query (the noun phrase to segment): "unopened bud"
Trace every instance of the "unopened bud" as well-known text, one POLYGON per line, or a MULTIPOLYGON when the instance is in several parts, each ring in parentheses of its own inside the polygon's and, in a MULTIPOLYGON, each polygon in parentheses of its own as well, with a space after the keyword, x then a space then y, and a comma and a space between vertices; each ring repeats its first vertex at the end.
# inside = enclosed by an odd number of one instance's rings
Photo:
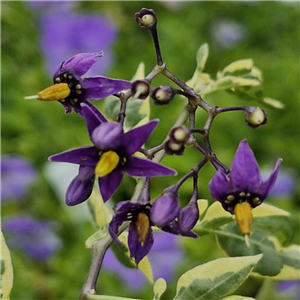
POLYGON ((188 129, 184 126, 177 126, 179 127, 175 127, 171 130, 169 135, 171 139, 172 139, 177 142, 182 143, 188 140, 190 133, 188 129))
POLYGON ((133 82, 131 88, 131 94, 134 99, 146 99, 150 92, 150 85, 148 81, 146 80, 137 80, 133 82))
POLYGON ((163 105, 167 104, 172 100, 174 96, 174 92, 172 88, 168 86, 159 86, 153 90, 152 95, 151 95, 154 100, 154 103, 158 105, 163 105))
POLYGON ((184 151, 185 148, 183 143, 179 143, 170 139, 164 144, 164 149, 167 155, 181 155, 185 152, 184 151))
POLYGON ((259 126, 267 123, 267 112, 259 107, 251 107, 246 113, 246 118, 245 116, 246 121, 250 127, 255 128, 259 126))
POLYGON ((150 28, 155 25, 157 21, 156 16, 153 10, 151 9, 142 8, 140 12, 135 14, 135 16, 136 20, 141 28, 150 28))

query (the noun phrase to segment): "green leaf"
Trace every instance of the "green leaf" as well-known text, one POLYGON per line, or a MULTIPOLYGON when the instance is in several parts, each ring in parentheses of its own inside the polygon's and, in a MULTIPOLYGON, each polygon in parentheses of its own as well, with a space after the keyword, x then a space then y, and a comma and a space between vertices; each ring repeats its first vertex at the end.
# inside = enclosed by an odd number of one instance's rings
POLYGON ((147 101, 147 99, 143 100, 137 99, 129 99, 127 102, 126 110, 125 129, 126 130, 128 130, 132 128, 138 124, 141 120, 147 116, 147 114, 145 113, 140 113, 141 108, 145 101, 147 101))
POLYGON ((250 73, 252 69, 253 65, 253 60, 251 59, 240 59, 242 60, 235 61, 231 63, 223 69, 223 71, 217 76, 223 77, 228 75, 233 76, 242 76, 250 73))
POLYGON ((221 299, 224 300, 255 300, 254 298, 250 297, 246 297, 238 295, 233 295, 229 296, 221 299))
POLYGON ((260 80, 254 79, 240 77, 230 76, 224 76, 226 77, 222 77, 215 82, 214 87, 215 90, 224 89, 230 89, 243 86, 257 86, 261 84, 260 80))
POLYGON ((198 300, 217 300, 231 293, 238 288, 241 284, 248 277, 256 263, 261 259, 262 255, 258 255, 245 257, 225 258, 221 258, 204 264, 191 269, 180 277, 177 284, 177 292, 174 300, 185 300, 189 299, 198 300))
POLYGON ((205 66, 209 53, 209 48, 207 43, 206 43, 202 45, 201 45, 197 52, 196 56, 197 66, 197 71, 201 74, 205 66))
POLYGON ((9 300, 10 298, 10 293, 13 286, 13 270, 10 252, 7 246, 3 235, 1 230, 1 299, 5 300, 9 300))
POLYGON ((221 205, 220 202, 215 202, 209 206, 203 219, 203 220, 196 224, 196 226, 192 229, 195 231, 199 233, 201 233, 201 235, 211 232, 211 230, 219 228, 221 226, 233 221, 234 217, 229 213, 224 210, 221 205))
POLYGON ((159 300, 161 296, 165 291, 167 287, 166 281, 162 278, 158 278, 154 284, 153 288, 154 296, 153 300, 159 300))
POLYGON ((258 254, 263 253, 263 257, 255 267, 254 271, 265 276, 274 276, 279 274, 284 264, 286 259, 283 252, 279 249, 278 245, 286 244, 290 241, 293 235, 293 231, 291 222, 287 216, 283 216, 273 215, 274 216, 262 217, 258 217, 254 218, 253 223, 252 232, 249 237, 250 247, 247 247, 235 223, 227 224, 221 228, 220 232, 216 232, 219 245, 224 253, 232 257, 258 254))
POLYGON ((103 110, 104 108, 104 113, 106 117, 109 121, 117 121, 119 112, 120 112, 120 99, 114 96, 107 96, 109 97, 105 98, 104 103, 103 110))

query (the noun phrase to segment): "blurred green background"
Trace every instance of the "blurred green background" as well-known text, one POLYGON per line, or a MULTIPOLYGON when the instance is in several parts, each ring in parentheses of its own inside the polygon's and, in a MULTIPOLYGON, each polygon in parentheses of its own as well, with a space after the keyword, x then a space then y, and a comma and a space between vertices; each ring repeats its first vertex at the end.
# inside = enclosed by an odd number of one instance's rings
MULTIPOLYGON (((110 77, 131 80, 139 63, 144 61, 147 74, 155 64, 155 53, 149 32, 141 30, 137 25, 133 15, 143 7, 155 9, 158 19, 158 32, 163 58, 167 64, 168 69, 184 81, 191 78, 196 66, 195 54, 201 44, 208 43, 210 52, 205 71, 215 77, 217 72, 233 61, 245 58, 252 58, 256 66, 262 70, 264 77, 263 87, 265 95, 283 102, 286 108, 280 109, 264 106, 268 113, 268 124, 255 130, 246 126, 242 112, 225 113, 215 119, 211 131, 211 145, 219 159, 229 167, 240 139, 247 138, 261 167, 270 172, 277 158, 284 158, 280 169, 293 177, 295 184, 293 191, 287 196, 273 195, 267 202, 290 211, 296 231, 294 242, 299 243, 299 117, 299 2, 247 1, 236 2, 224 1, 175 2, 171 1, 78 1, 73 11, 79 14, 105 15, 114 23, 118 31, 118 37, 112 48, 114 59, 106 75, 110 77)), ((24 96, 31 95, 52 84, 52 74, 47 70, 40 46, 41 31, 38 23, 39 13, 26 2, 9 1, 1 3, 1 64, 2 107, 1 120, 2 154, 17 154, 30 160, 41 175, 21 202, 5 202, 2 206, 2 217, 6 218, 13 214, 27 213, 39 220, 53 220, 61 224, 58 232, 63 244, 61 250, 49 260, 43 263, 38 263, 26 258, 22 253, 12 251, 15 279, 11 299, 77 299, 86 276, 92 252, 84 248, 84 242, 96 229, 89 217, 76 220, 74 208, 67 208, 60 200, 55 188, 46 175, 45 164, 49 155, 90 143, 83 120, 73 113, 66 116, 60 104, 24 100, 24 96)), ((180 239, 181 244, 186 254, 183 261, 173 263, 177 265, 175 279, 191 267, 221 256, 215 245, 214 236, 205 236, 199 240, 180 239)), ((154 146, 162 141, 182 108, 180 101, 173 101, 168 106, 154 107, 151 102, 151 118, 160 118, 161 122, 151 137, 148 146, 154 146)), ((116 274, 105 271, 100 275, 99 293, 104 294, 151 298, 151 284, 145 284, 144 288, 134 290, 122 285, 116 274)), ((199 160, 199 154, 193 149, 187 149, 183 157, 165 157, 163 163, 176 169, 180 176, 189 171, 199 160)), ((235 105, 258 105, 241 100, 235 95, 224 92, 216 92, 203 98, 212 105, 224 106, 235 105)), ((212 202, 207 185, 215 170, 208 164, 199 174, 199 196, 212 202)), ((127 176, 114 199, 129 200, 135 183, 127 176)), ((178 178, 153 179, 153 197, 159 194, 166 187, 177 182, 178 178)), ((251 285, 241 286, 241 294, 255 297, 255 293, 262 283, 260 279, 251 279, 251 285)), ((179 192, 183 206, 189 200, 192 183, 188 181, 179 192)), ((174 279, 163 299, 171 299, 175 292, 174 279)), ((198 110, 196 118, 197 126, 201 127, 206 116, 198 110)), ((154 85, 171 83, 163 77, 154 79, 154 85)), ((276 299, 275 288, 271 287, 269 299, 276 299)), ((101 109, 104 101, 98 101, 95 105, 101 109)))

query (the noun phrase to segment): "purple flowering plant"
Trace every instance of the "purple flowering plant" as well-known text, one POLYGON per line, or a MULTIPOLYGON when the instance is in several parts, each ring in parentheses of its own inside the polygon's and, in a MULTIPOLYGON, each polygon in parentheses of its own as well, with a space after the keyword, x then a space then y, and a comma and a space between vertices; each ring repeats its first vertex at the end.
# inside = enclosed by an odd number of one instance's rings
MULTIPOLYGON (((203 72, 208 55, 208 44, 201 45, 196 55, 197 67, 191 79, 185 82, 168 70, 162 57, 157 28, 157 17, 154 10, 144 8, 135 14, 135 19, 140 29, 149 30, 153 40, 156 56, 156 64, 147 75, 131 80, 113 79, 100 75, 84 76, 95 63, 96 58, 105 59, 101 51, 74 55, 60 64, 53 77, 53 85, 34 96, 26 97, 46 101, 59 101, 69 114, 73 108, 77 116, 84 119, 91 144, 50 156, 49 161, 73 163, 79 165, 79 171, 68 187, 66 193, 66 205, 73 206, 88 202, 95 217, 98 228, 97 232, 88 239, 87 246, 93 250, 91 264, 81 291, 80 299, 107 299, 113 296, 98 295, 96 289, 97 281, 106 252, 111 247, 125 247, 126 251, 121 261, 141 269, 152 283, 153 278, 148 256, 155 243, 154 232, 194 240, 201 246, 201 235, 214 234, 225 257, 210 261, 188 270, 178 279, 176 293, 173 299, 179 300, 194 299, 227 299, 254 271, 261 279, 265 276, 277 279, 296 279, 299 273, 299 245, 289 245, 294 234, 287 212, 265 203, 275 184, 282 159, 278 159, 268 179, 262 179, 256 158, 246 138, 239 144, 230 169, 214 154, 210 134, 215 117, 228 112, 243 111, 245 115, 245 123, 254 129, 267 124, 267 111, 259 106, 242 105, 226 107, 211 105, 204 99, 206 95, 219 90, 224 90, 253 97, 259 103, 278 107, 281 102, 268 98, 255 97, 257 89, 261 84, 261 74, 250 59, 239 60, 230 64, 217 74, 216 79, 203 72), (158 108, 175 101, 182 104, 182 110, 174 124, 168 124, 168 133, 163 141, 155 141, 155 146, 148 147, 152 132, 164 120, 151 119, 149 102, 151 98, 158 108), (166 166, 162 160, 167 155, 177 161, 186 154, 187 147, 195 152, 193 167, 182 176, 176 170, 166 166), (215 173, 207 185, 213 203, 209 205, 209 200, 201 199, 201 190, 205 183, 201 178, 203 167, 211 164, 215 173), (134 178, 135 186, 130 199, 121 199, 117 192, 125 175, 134 178), (131 103, 137 103, 139 123, 131 129, 124 125, 130 116, 128 108, 131 103), (116 118, 107 111, 101 111, 89 102, 90 100, 111 101, 110 105, 118 112, 116 118), (163 182, 165 176, 175 176, 176 183, 158 191, 153 177, 163 182), (153 79, 162 76, 172 81, 170 86, 162 85, 154 86, 153 79), (191 182, 189 199, 182 199, 180 189, 191 182), (204 125, 199 128, 196 121, 199 109, 206 114, 204 125), (108 205, 115 205, 111 211, 108 205)), ((166 288, 166 282, 161 278, 154 283, 154 297, 150 296, 146 299, 160 299, 166 288)), ((124 296, 117 299, 129 299, 124 296)))

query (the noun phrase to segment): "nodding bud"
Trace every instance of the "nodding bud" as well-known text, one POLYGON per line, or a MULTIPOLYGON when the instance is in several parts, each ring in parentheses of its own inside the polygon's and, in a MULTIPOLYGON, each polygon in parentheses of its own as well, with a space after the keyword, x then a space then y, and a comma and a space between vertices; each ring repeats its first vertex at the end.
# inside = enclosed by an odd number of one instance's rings
POLYGON ((257 128, 258 126, 263 125, 267 123, 267 114, 265 110, 259 107, 249 107, 246 111, 245 119, 248 125, 253 128, 257 128))
POLYGON ((173 127, 169 133, 169 138, 164 145, 164 149, 167 155, 182 155, 184 151, 185 147, 184 146, 190 135, 190 133, 189 129, 184 126, 175 126, 177 127, 173 127))
POLYGON ((131 88, 131 94, 134 99, 139 99, 143 100, 146 99, 150 92, 150 84, 148 80, 137 80, 133 82, 131 88))
POLYGON ((154 10, 150 9, 143 8, 139 12, 135 14, 135 18, 140 27, 144 29, 149 29, 156 25, 157 21, 157 19, 154 10))
POLYGON ((153 99, 155 104, 158 105, 163 105, 167 104, 173 99, 174 95, 175 94, 173 89, 171 87, 167 86, 159 86, 155 88, 152 93, 151 96, 153 99))
POLYGON ((190 133, 189 129, 184 126, 175 126, 177 127, 173 127, 169 134, 170 139, 171 139, 179 143, 183 143, 187 141, 190 135, 190 133))

